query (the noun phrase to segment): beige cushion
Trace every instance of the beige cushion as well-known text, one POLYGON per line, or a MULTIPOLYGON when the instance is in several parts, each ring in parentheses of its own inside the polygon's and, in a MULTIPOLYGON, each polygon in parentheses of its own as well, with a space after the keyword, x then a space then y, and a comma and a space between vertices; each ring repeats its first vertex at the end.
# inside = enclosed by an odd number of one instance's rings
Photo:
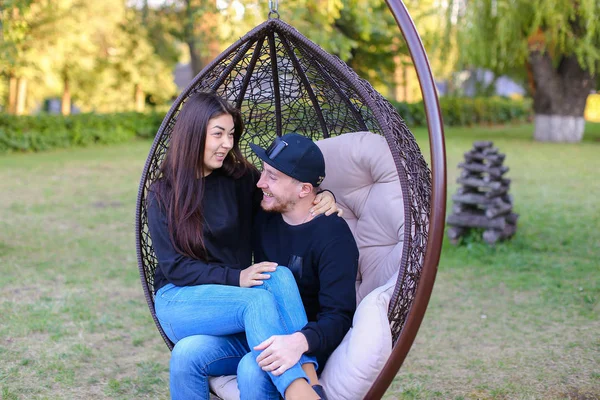
POLYGON ((375 288, 384 284, 399 268, 403 245, 404 223, 404 210, 401 188, 395 164, 389 147, 384 137, 370 132, 354 132, 316 142, 324 154, 326 165, 326 177, 320 187, 331 190, 335 194, 337 202, 344 211, 343 217, 348 223, 357 243, 360 252, 359 263, 359 272, 357 278, 357 303, 375 288))
POLYGON ((240 395, 237 383, 236 375, 231 375, 227 376, 209 377, 209 385, 212 391, 223 400, 240 400, 240 395))
POLYGON ((387 310, 394 287, 395 277, 389 282, 368 294, 358 306, 353 321, 353 325, 341 343, 331 355, 321 375, 320 380, 330 400, 349 400, 362 399, 366 394, 388 359, 392 350, 392 338, 387 317, 387 310))

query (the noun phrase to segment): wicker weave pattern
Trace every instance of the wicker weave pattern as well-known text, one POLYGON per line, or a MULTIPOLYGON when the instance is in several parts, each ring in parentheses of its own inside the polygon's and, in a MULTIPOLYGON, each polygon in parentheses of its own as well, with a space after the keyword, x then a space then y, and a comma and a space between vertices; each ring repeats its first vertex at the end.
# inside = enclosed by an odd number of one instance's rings
POLYGON ((149 186, 156 180, 160 164, 164 158, 179 108, 192 93, 205 90, 214 90, 241 109, 246 125, 245 133, 241 140, 242 153, 252 162, 258 165, 258 160, 247 144, 254 143, 266 148, 275 137, 293 131, 304 134, 314 140, 350 132, 367 130, 385 136, 396 164, 403 193, 405 212, 405 231, 403 254, 397 265, 400 272, 388 313, 394 344, 401 338, 401 331, 413 301, 423 265, 425 248, 427 243, 431 190, 430 172, 414 138, 392 105, 337 57, 330 55, 289 26, 276 18, 259 25, 230 47, 201 72, 175 102, 159 129, 144 169, 139 190, 136 220, 139 269, 148 304, 160 332, 170 349, 173 345, 166 337, 155 318, 153 284, 157 262, 148 231, 145 200, 149 186))

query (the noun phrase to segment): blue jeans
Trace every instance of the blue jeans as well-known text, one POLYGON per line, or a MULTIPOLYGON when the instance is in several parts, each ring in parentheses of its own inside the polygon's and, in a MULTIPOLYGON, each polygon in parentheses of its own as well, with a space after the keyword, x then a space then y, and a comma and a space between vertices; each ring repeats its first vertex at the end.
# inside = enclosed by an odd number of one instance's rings
POLYGON ((300 295, 293 275, 288 268, 279 266, 262 285, 251 288, 244 288, 222 285, 204 285, 181 287, 167 284, 156 293, 155 304, 157 318, 168 337, 176 344, 171 357, 171 395, 173 399, 184 398, 208 398, 208 376, 238 374, 238 383, 242 399, 259 399, 278 398, 278 392, 283 395, 290 383, 299 378, 308 379, 300 365, 309 362, 316 364, 316 358, 303 355, 298 363, 279 376, 264 372, 255 361, 260 352, 251 349, 273 335, 282 335, 296 332, 306 325, 307 319, 300 295))

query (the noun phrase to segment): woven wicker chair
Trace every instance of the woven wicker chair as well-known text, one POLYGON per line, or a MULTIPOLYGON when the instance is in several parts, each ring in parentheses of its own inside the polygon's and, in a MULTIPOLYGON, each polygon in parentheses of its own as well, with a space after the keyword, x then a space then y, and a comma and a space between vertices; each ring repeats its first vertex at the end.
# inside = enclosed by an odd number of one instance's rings
POLYGON ((398 171, 404 202, 405 229, 403 253, 398 262, 399 273, 388 314, 394 347, 390 358, 365 398, 380 398, 392 381, 412 345, 429 300, 438 264, 444 225, 445 203, 445 159, 440 114, 432 78, 418 35, 402 3, 390 2, 390 6, 407 40, 421 80, 430 130, 434 189, 432 193, 432 176, 414 138, 393 106, 337 57, 330 55, 279 19, 271 19, 256 27, 225 51, 203 70, 179 96, 166 116, 155 139, 143 171, 137 200, 136 231, 138 263, 143 288, 154 322, 170 350, 174 347, 157 322, 154 309, 154 273, 157 263, 148 229, 146 198, 150 185, 158 178, 159 168, 168 147, 170 136, 180 108, 190 95, 198 91, 213 90, 240 108, 245 120, 245 133, 241 140, 241 149, 248 159, 258 165, 257 157, 250 151, 248 143, 255 143, 265 148, 275 137, 291 131, 299 132, 316 140, 355 131, 369 131, 383 135, 387 141, 398 171))

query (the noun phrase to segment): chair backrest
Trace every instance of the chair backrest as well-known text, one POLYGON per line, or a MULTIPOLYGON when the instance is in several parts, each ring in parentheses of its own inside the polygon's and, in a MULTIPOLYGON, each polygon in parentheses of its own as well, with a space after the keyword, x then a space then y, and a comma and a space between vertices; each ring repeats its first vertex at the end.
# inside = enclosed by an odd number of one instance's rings
POLYGON ((344 211, 344 218, 348 223, 357 243, 360 254, 357 281, 357 304, 369 293, 386 282, 403 267, 400 262, 403 253, 405 219, 402 190, 392 155, 384 137, 370 132, 354 132, 316 142, 324 154, 326 162, 326 177, 322 184, 322 188, 329 189, 336 195, 337 202, 344 211))

